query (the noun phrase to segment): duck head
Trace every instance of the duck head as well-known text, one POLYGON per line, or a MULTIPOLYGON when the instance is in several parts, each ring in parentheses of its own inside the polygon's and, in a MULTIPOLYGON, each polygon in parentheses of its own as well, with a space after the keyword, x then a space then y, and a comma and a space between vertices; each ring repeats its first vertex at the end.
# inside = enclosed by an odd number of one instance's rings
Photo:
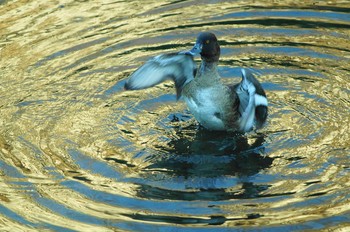
POLYGON ((187 53, 192 55, 193 56, 200 54, 201 55, 201 59, 206 62, 217 62, 219 61, 220 53, 220 47, 218 41, 216 37, 213 33, 208 32, 204 32, 199 34, 197 38, 196 43, 193 48, 189 51, 187 53))

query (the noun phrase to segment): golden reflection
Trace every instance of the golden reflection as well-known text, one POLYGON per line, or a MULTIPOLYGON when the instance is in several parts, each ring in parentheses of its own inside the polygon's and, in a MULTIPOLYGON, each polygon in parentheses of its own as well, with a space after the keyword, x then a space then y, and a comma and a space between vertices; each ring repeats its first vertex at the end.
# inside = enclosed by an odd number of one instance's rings
MULTIPOLYGON (((0 4, 0 230, 27 231, 66 229, 81 231, 105 231, 132 230, 143 224, 158 229, 164 225, 179 226, 207 225, 214 226, 249 226, 262 228, 283 225, 298 225, 329 217, 348 218, 350 207, 348 199, 349 179, 348 157, 350 144, 349 85, 349 22, 347 13, 350 6, 348 1, 233 1, 202 2, 186 1, 42 1, 14 0, 0 4), (226 137, 211 138, 212 134, 202 133, 181 101, 176 103, 173 84, 167 83, 143 91, 129 92, 123 91, 123 80, 139 65, 157 54, 187 49, 193 44, 197 33, 204 30, 211 30, 220 35, 223 51, 220 72, 228 72, 226 83, 236 82, 234 71, 237 66, 251 67, 261 72, 259 79, 266 86, 270 107, 268 124, 262 130, 246 135, 246 140, 237 148, 232 139, 225 145, 226 137), (322 17, 307 15, 309 11, 315 14, 322 12, 322 17), (298 18, 291 16, 290 12, 303 14, 298 18), (131 226, 118 228, 122 224, 131 226)), ((346 222, 341 221, 338 226, 322 225, 326 228, 347 231, 346 222)))

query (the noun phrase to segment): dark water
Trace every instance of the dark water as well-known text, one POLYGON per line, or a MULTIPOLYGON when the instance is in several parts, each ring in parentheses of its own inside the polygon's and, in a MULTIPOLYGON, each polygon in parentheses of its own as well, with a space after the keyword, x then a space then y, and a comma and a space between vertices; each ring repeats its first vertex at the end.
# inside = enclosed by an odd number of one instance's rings
POLYGON ((350 26, 350 1, 79 1, 0 1, 0 231, 263 231, 350 231, 350 138, 349 134, 350 26), (169 82, 147 90, 127 92, 123 90, 125 78, 151 56, 188 49, 192 46, 197 35, 200 31, 213 31, 219 39, 222 49, 222 56, 219 71, 226 83, 237 83, 240 78, 240 67, 250 67, 257 73, 267 93, 270 105, 268 123, 263 129, 243 135, 208 132, 199 127, 183 102, 177 102, 173 84, 169 82))

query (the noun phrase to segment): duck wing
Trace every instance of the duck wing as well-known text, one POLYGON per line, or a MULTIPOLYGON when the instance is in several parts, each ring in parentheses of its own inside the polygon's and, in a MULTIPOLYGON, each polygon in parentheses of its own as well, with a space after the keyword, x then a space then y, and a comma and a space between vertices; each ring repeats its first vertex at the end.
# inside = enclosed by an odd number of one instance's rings
POLYGON ((135 90, 148 88, 156 85, 169 79, 174 81, 175 83, 177 94, 177 99, 180 98, 183 87, 189 82, 194 79, 195 74, 197 68, 192 55, 183 53, 172 53, 170 54, 165 54, 159 55, 149 60, 143 65, 130 75, 125 84, 124 88, 128 90, 135 90))
POLYGON ((240 123, 240 127, 242 131, 248 131, 252 128, 254 123, 258 129, 263 125, 267 118, 267 107, 268 103, 265 92, 259 82, 254 76, 248 69, 242 69, 242 81, 238 84, 233 87, 233 88, 236 93, 239 100, 239 105, 238 110, 241 116, 240 123))

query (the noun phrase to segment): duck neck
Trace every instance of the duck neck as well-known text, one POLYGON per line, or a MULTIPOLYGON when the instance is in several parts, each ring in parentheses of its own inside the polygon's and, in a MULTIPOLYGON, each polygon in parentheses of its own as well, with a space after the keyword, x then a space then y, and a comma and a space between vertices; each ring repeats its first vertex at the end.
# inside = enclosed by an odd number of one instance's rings
POLYGON ((202 60, 202 61, 199 68, 199 75, 202 76, 203 76, 204 73, 209 73, 213 72, 215 73, 217 72, 217 68, 218 62, 209 62, 203 59, 202 60))

